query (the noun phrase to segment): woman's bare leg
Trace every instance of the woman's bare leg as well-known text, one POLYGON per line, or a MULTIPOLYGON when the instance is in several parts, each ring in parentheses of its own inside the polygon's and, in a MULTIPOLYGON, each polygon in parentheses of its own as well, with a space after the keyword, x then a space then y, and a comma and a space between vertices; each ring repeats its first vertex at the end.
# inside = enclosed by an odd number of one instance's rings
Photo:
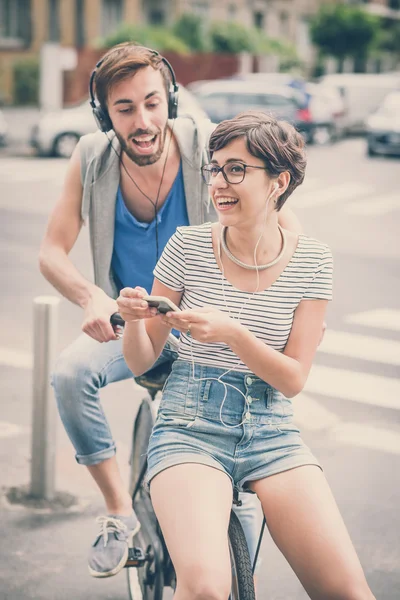
POLYGON ((257 494, 262 504, 269 530, 275 542, 286 558, 312 600, 373 600, 374 597, 368 586, 362 568, 326 479, 319 467, 310 465, 296 468, 252 483, 251 487, 257 494))
POLYGON ((174 600, 228 600, 231 586, 231 573, 228 540, 228 527, 232 502, 232 484, 227 475, 217 469, 201 464, 188 463, 175 466, 166 469, 153 478, 150 487, 152 502, 174 565, 177 578, 177 586, 174 600))

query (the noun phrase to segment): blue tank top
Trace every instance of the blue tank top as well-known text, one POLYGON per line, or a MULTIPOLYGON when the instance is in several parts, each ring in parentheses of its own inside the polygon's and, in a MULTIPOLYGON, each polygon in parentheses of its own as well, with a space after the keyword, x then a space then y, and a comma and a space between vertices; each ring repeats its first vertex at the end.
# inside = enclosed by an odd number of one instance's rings
MULTIPOLYGON (((123 199, 120 187, 118 187, 116 206, 114 232, 114 245, 111 266, 116 285, 119 291, 125 287, 131 287, 140 286, 151 292, 154 277, 153 272, 157 261, 156 252, 156 219, 148 223, 138 221, 128 210, 123 199)), ((181 162, 176 178, 166 199, 157 216, 159 251, 160 256, 169 238, 175 233, 177 226, 189 226, 181 162)))

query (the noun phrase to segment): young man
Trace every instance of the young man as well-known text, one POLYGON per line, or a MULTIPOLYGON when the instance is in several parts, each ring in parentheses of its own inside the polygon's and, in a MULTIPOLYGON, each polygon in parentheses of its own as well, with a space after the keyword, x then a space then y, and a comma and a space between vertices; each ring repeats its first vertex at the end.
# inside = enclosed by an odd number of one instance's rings
MULTIPOLYGON (((110 316, 117 311, 116 299, 121 288, 140 286, 151 291, 155 265, 166 243, 178 226, 200 224, 215 218, 208 210, 208 188, 201 180, 200 167, 208 162, 207 143, 214 126, 208 121, 198 124, 190 117, 175 118, 177 89, 172 67, 155 51, 129 44, 123 44, 110 50, 98 64, 91 80, 96 90, 97 102, 91 85, 92 105, 102 131, 82 137, 71 159, 61 196, 50 218, 40 253, 40 271, 63 296, 83 308, 82 335, 61 354, 55 369, 53 384, 61 418, 76 451, 76 461, 88 468, 104 497, 108 515, 100 518, 101 532, 90 549, 89 570, 94 577, 115 575, 125 564, 129 544, 139 527, 129 494, 121 478, 115 456, 115 445, 99 399, 99 389, 110 383, 133 377, 123 358, 122 346, 110 324, 110 316), (91 283, 84 278, 70 260, 69 255, 85 219, 89 220, 95 282, 91 283)), ((246 534, 251 554, 255 552, 257 533, 254 500, 247 494, 242 496, 243 506, 237 510, 246 534)), ((287 209, 280 212, 280 221, 287 229, 301 230, 297 218, 287 209)), ((171 347, 167 345, 160 360, 171 357, 171 347)))

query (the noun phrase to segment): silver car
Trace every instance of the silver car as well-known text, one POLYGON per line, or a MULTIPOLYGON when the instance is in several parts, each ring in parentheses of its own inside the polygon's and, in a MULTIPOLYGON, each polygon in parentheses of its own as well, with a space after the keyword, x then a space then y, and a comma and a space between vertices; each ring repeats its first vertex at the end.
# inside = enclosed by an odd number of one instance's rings
POLYGON ((367 153, 369 156, 382 155, 400 155, 400 90, 391 92, 387 95, 377 110, 366 119, 367 135, 367 153))
MULTIPOLYGON (((97 128, 88 99, 77 106, 52 112, 42 113, 31 131, 30 142, 40 156, 54 156, 66 158, 70 157, 79 139, 83 135, 97 131, 97 128)), ((178 116, 185 114, 191 114, 197 119, 208 118, 206 114, 192 94, 180 84, 179 92, 178 116)))

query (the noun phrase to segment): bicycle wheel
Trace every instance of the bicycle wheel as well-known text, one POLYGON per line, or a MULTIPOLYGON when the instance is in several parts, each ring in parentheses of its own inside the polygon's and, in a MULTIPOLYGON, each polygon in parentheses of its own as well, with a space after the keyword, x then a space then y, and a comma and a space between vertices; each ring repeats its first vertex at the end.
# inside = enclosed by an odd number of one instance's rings
MULTIPOLYGON (((127 567, 127 581, 130 600, 162 600, 164 584, 163 569, 163 551, 161 542, 157 534, 157 521, 152 507, 150 495, 140 486, 134 501, 134 509, 142 526, 134 540, 134 545, 140 547, 146 555, 146 563, 141 567, 127 567)), ((142 401, 136 417, 133 431, 129 488, 131 495, 135 488, 146 461, 147 448, 154 421, 153 411, 147 398, 142 401)))
POLYGON ((246 539, 240 521, 236 515, 232 510, 230 519, 228 533, 232 575, 232 585, 229 600, 255 600, 255 593, 251 562, 246 539))
POLYGON ((132 447, 130 463, 131 467, 130 470, 129 489, 131 496, 132 494, 146 460, 148 445, 154 422, 154 419, 149 399, 144 398, 140 406, 134 424, 132 439, 132 447))

